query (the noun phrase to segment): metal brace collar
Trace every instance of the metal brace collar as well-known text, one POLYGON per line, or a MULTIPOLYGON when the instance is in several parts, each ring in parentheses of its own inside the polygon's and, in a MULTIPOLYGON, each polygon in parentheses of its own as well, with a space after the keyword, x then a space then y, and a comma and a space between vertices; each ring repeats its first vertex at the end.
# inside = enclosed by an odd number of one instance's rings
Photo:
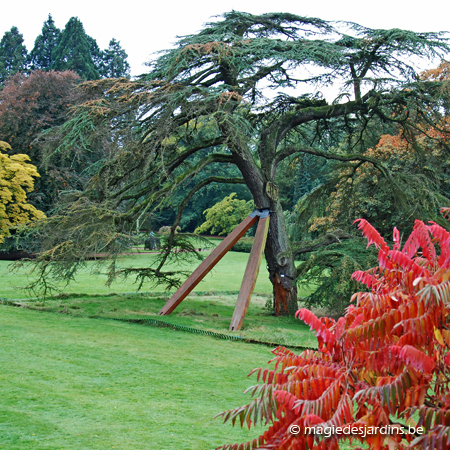
POLYGON ((270 216, 270 212, 269 209, 256 209, 248 216, 253 217, 258 217, 261 219, 270 216))

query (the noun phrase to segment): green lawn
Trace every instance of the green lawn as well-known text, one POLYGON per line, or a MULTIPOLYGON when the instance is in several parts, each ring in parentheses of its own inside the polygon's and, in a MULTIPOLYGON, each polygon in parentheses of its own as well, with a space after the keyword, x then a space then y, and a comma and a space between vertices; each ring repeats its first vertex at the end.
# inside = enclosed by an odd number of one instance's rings
MULTIPOLYGON (((225 256, 195 289, 196 292, 207 291, 239 291, 249 254, 245 253, 229 252, 225 256)), ((66 287, 60 283, 60 289, 65 292, 72 293, 97 294, 120 293, 127 293, 136 292, 137 286, 132 279, 120 280, 109 287, 105 286, 106 278, 104 274, 106 268, 101 269, 99 273, 95 272, 95 266, 93 262, 89 262, 87 266, 78 273, 75 280, 66 287)), ((31 268, 23 268, 16 272, 10 273, 11 263, 4 261, 0 261, 0 275, 2 282, 0 289, 0 297, 13 298, 26 298, 27 293, 17 288, 26 286, 30 281, 30 274, 31 268)), ((119 267, 145 267, 150 265, 155 258, 155 254, 137 254, 130 256, 124 257, 119 260, 119 267)), ((270 293, 272 289, 264 261, 263 261, 255 289, 259 293, 270 293)), ((183 265, 183 270, 193 271, 198 266, 199 262, 183 265)), ((144 285, 141 291, 153 291, 150 285, 144 285)), ((163 287, 158 287, 157 291, 163 291, 163 287)))
MULTIPOLYGON (((169 316, 157 316, 158 312, 168 298, 168 294, 154 292, 144 286, 145 293, 137 295, 132 281, 118 282, 109 289, 104 285, 105 275, 92 272, 92 264, 77 275, 76 281, 65 289, 66 294, 57 298, 21 300, 22 309, 0 304, 0 399, 0 449, 35 450, 45 449, 66 450, 114 449, 132 450, 153 449, 210 450, 224 443, 245 442, 263 432, 235 429, 213 417, 221 411, 243 405, 250 400, 242 390, 256 383, 256 379, 246 380, 247 372, 256 367, 267 367, 267 362, 272 356, 268 347, 224 340, 189 333, 108 320, 112 318, 145 318, 161 320, 179 325, 227 334, 237 295, 245 268, 248 254, 230 252, 198 288, 169 316)), ((294 318, 276 318, 267 311, 265 304, 270 298, 271 289, 266 270, 263 266, 256 288, 240 335, 247 338, 290 345, 317 346, 317 341, 306 325, 294 318)), ((13 287, 28 284, 26 269, 11 274, 7 262, 0 261, 0 298, 25 298, 25 293, 13 287)), ((122 266, 142 266, 150 262, 154 255, 137 255, 121 259, 122 266)))
MULTIPOLYGON (((28 302, 33 306, 39 306, 51 310, 67 309, 72 314, 87 316, 98 315, 102 316, 135 318, 150 317, 170 322, 223 333, 227 333, 249 254, 230 251, 170 316, 158 316, 157 314, 167 300, 170 294, 159 292, 162 288, 153 289, 150 285, 144 286, 140 293, 136 295, 137 285, 130 279, 117 281, 110 288, 105 285, 106 277, 103 273, 94 270, 96 266, 91 262, 77 274, 76 279, 67 286, 59 285, 66 299, 41 302, 28 302)), ((307 329, 298 320, 291 318, 273 319, 264 308, 266 302, 270 303, 272 287, 268 278, 267 270, 263 261, 247 316, 240 334, 245 337, 285 344, 311 346, 317 344, 309 333, 299 333, 299 328, 307 329)), ((0 289, 0 298, 25 299, 34 294, 16 288, 25 286, 30 282, 29 273, 30 269, 23 268, 18 271, 11 272, 11 264, 6 261, 0 261, 0 277, 2 281, 0 289)), ((122 258, 119 263, 123 267, 142 267, 149 264, 155 258, 155 254, 137 254, 122 258)), ((193 271, 198 263, 183 266, 183 269, 193 271)), ((301 291, 299 295, 306 295, 308 291, 301 291)))
POLYGON ((220 444, 243 441, 255 436, 255 432, 231 428, 214 417, 218 412, 247 403, 248 397, 241 392, 253 382, 245 378, 253 367, 265 366, 271 355, 266 347, 220 340, 181 332, 129 324, 45 313, 0 305, 0 360, 2 368, 0 375, 0 449, 16 450, 61 449, 104 449, 113 448, 126 450, 159 449, 213 449, 220 444))

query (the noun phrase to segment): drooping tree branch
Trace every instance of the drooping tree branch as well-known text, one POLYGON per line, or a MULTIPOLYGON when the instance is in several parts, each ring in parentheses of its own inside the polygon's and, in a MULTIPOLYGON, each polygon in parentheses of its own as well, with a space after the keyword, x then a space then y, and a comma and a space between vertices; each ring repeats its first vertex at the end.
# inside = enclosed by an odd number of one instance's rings
POLYGON ((129 216, 133 216, 139 211, 145 209, 147 205, 153 204, 162 197, 173 191, 185 181, 200 173, 205 167, 213 163, 234 163, 233 155, 213 154, 204 158, 199 162, 186 170, 172 181, 160 189, 154 189, 158 186, 157 182, 141 190, 136 193, 132 193, 122 196, 121 201, 133 200, 134 206, 130 208, 127 214, 129 216), (143 201, 138 203, 138 200, 146 196, 146 197, 143 201))
MULTIPOLYGON (((221 145, 225 140, 225 138, 221 136, 206 140, 188 147, 179 154, 174 157, 168 162, 161 165, 156 165, 153 169, 139 177, 115 192, 111 194, 110 198, 118 198, 122 199, 125 192, 129 191, 134 187, 144 183, 146 180, 151 179, 157 175, 159 175, 157 185, 160 185, 166 181, 171 174, 188 158, 200 150, 215 147, 221 145)), ((137 169, 140 165, 136 165, 133 170, 137 169)))
POLYGON ((328 233, 312 241, 296 243, 293 244, 293 253, 295 257, 296 257, 302 254, 313 252, 323 247, 333 244, 342 242, 344 240, 350 239, 354 239, 355 237, 339 229, 328 233))
POLYGON ((316 156, 322 157, 328 160, 335 160, 345 162, 369 162, 381 172, 387 179, 392 179, 388 168, 380 161, 375 158, 369 156, 358 154, 359 155, 354 155, 336 154, 327 152, 312 148, 298 148, 300 149, 294 148, 285 149, 281 152, 277 154, 276 158, 274 160, 274 166, 280 162, 291 155, 303 153, 310 154, 316 156))

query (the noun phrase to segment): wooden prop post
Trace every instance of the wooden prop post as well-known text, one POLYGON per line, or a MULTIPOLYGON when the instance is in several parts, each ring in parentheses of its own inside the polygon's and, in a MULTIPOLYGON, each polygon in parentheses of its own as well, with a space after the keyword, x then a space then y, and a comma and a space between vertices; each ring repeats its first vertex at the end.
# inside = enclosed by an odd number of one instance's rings
POLYGON ((169 315, 181 302, 210 271, 246 232, 255 224, 259 215, 252 213, 231 232, 211 253, 189 277, 168 301, 160 311, 158 315, 169 315))
POLYGON ((254 241, 249 258, 230 327, 230 330, 240 330, 247 310, 251 295, 254 289, 261 262, 268 231, 269 219, 269 210, 255 210, 228 235, 211 253, 188 278, 182 285, 173 295, 159 312, 159 315, 169 315, 186 297, 248 230, 260 219, 254 241))
POLYGON ((229 330, 240 330, 247 312, 251 297, 254 290, 260 267, 262 260, 269 227, 269 223, 270 219, 268 209, 265 215, 261 215, 258 225, 248 261, 241 286, 232 319, 230 325, 229 330))

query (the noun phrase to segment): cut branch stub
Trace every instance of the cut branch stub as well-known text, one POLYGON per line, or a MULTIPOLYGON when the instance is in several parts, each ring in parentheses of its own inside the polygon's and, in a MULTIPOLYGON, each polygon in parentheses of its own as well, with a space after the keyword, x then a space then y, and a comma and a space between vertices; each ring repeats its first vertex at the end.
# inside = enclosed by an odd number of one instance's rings
POLYGON ((267 196, 272 200, 274 201, 278 200, 279 196, 279 190, 277 184, 271 182, 267 182, 266 184, 266 188, 265 188, 267 196))

